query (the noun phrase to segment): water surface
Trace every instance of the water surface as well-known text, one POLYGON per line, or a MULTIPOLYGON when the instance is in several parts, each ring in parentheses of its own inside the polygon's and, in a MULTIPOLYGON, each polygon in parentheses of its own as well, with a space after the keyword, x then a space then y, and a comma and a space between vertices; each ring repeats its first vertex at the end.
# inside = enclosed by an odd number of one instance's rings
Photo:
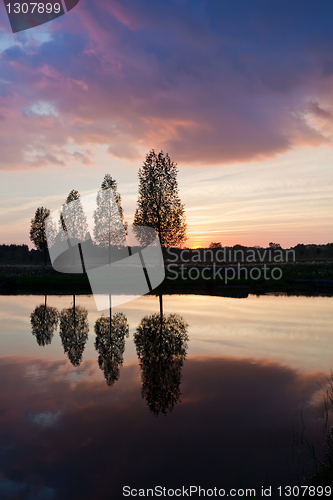
POLYGON ((136 488, 150 488, 159 485, 171 488, 194 485, 210 488, 257 488, 293 484, 309 480, 315 465, 307 446, 313 442, 319 457, 324 448, 322 389, 333 363, 332 298, 319 297, 253 296, 243 299, 202 296, 163 296, 164 319, 160 330, 158 297, 144 297, 114 309, 110 337, 108 311, 101 321, 92 296, 75 296, 75 310, 72 297, 48 296, 46 300, 40 296, 1 296, 0 301, 0 498, 38 500, 97 499, 122 498, 122 488, 126 485, 136 488))

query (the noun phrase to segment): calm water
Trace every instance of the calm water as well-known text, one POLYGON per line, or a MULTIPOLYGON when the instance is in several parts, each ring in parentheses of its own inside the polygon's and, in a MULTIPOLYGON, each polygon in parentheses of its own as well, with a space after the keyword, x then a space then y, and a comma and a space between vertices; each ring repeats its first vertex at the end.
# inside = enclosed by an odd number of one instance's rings
POLYGON ((2 296, 0 300, 0 498, 38 500, 88 500, 121 499, 123 486, 134 488, 152 488, 159 485, 171 488, 194 485, 206 488, 256 488, 294 484, 308 480, 316 467, 308 446, 313 444, 319 457, 324 449, 323 387, 333 365, 333 298, 319 297, 251 296, 245 299, 199 296, 163 296, 164 318, 161 328, 158 297, 145 297, 114 309, 111 321, 107 313, 102 320, 91 296, 75 296, 75 310, 72 297, 48 296, 46 310, 43 296, 2 296))

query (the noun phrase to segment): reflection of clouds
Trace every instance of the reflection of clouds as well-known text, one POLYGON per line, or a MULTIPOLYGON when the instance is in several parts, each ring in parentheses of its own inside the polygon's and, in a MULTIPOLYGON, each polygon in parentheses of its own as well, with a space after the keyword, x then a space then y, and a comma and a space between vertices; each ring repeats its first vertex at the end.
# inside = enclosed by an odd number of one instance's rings
MULTIPOLYGON (((300 436, 301 424, 300 413, 302 409, 309 442, 317 442, 317 422, 311 413, 315 407, 312 400, 318 389, 318 383, 325 385, 326 375, 322 373, 303 373, 265 360, 255 359, 189 357, 183 367, 182 388, 182 404, 165 420, 151 418, 141 395, 140 368, 136 365, 123 366, 121 379, 110 390, 103 380, 90 377, 91 371, 100 372, 96 361, 82 363, 81 371, 86 373, 86 378, 71 385, 71 373, 76 370, 67 361, 66 378, 58 376, 65 371, 61 364, 29 359, 0 359, 0 432, 4 448, 3 474, 8 477, 7 470, 18 469, 23 478, 28 471, 39 476, 39 484, 59 488, 59 497, 63 500, 90 500, 94 497, 115 496, 130 474, 132 482, 151 488, 151 477, 158 478, 166 484, 172 480, 194 484, 199 476, 203 485, 222 480, 225 487, 233 487, 240 480, 249 487, 260 484, 285 484, 286 478, 298 471, 292 459, 292 417, 294 421, 294 432, 300 436), (45 425, 44 416, 56 415, 60 411, 55 429, 45 425), (29 365, 40 368, 38 378, 24 376, 29 365), (26 420, 25 415, 37 416, 33 422, 26 420), (39 468, 43 447, 43 469, 39 468), (38 432, 31 432, 31 428, 37 424, 38 432), (116 460, 110 450, 116 450, 116 460), (75 462, 75 478, 72 473, 75 462)), ((299 447, 298 457, 301 465, 312 471, 312 464, 299 447)))
POLYGON ((223 297, 198 296, 180 298, 176 296, 167 298, 167 307, 173 311, 182 313, 191 326, 191 342, 189 348, 189 355, 200 354, 215 356, 255 357, 272 359, 277 362, 282 362, 294 368, 309 372, 320 370, 328 370, 332 364, 333 340, 331 333, 332 329, 332 297, 314 297, 260 296, 250 295, 246 300, 223 297))
POLYGON ((27 417, 27 421, 34 423, 42 427, 51 427, 55 426, 61 415, 61 411, 51 412, 53 411, 47 411, 39 413, 28 415, 27 417))

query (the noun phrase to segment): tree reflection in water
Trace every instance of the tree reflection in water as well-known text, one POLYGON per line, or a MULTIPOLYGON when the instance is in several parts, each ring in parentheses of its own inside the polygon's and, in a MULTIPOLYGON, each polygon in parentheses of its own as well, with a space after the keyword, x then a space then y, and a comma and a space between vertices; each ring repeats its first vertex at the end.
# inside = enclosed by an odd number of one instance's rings
POLYGON ((75 295, 73 298, 73 307, 62 310, 60 314, 60 335, 65 354, 67 354, 69 359, 73 366, 79 366, 81 362, 86 343, 88 338, 89 326, 87 318, 88 314, 88 310, 80 306, 75 306, 75 295))
POLYGON ((188 339, 187 331, 188 325, 179 314, 174 314, 164 315, 161 308, 161 313, 145 316, 141 321, 134 335, 134 340, 140 365, 142 381, 142 397, 146 400, 150 411, 157 416, 160 412, 166 415, 168 409, 171 412, 175 404, 180 403, 180 397, 181 369, 186 358, 187 343, 188 339))
POLYGON ((110 311, 110 316, 108 317, 103 316, 96 320, 95 327, 96 338, 95 343, 95 347, 99 355, 98 358, 98 363, 100 368, 103 372, 108 386, 112 386, 119 377, 119 370, 123 363, 123 355, 125 347, 125 337, 129 337, 129 327, 126 316, 121 313, 117 313, 112 316, 110 311))
POLYGON ((47 306, 47 296, 45 296, 45 303, 38 306, 33 311, 30 316, 30 320, 32 329, 32 333, 36 338, 36 340, 39 346, 45 346, 51 344, 53 337, 54 333, 57 328, 59 320, 59 313, 57 309, 53 307, 47 306))

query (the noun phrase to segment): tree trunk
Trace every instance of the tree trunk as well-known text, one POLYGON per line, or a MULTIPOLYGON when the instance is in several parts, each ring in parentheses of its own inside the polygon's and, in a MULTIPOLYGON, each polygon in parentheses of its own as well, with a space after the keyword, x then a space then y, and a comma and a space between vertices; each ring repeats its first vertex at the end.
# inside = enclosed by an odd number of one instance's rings
MULTIPOLYGON (((109 231, 108 232, 108 239, 109 245, 108 249, 109 257, 109 264, 111 264, 111 241, 110 232, 111 228, 110 225, 110 221, 112 214, 109 213, 109 214, 108 227, 109 231)), ((110 308, 111 306, 111 301, 110 303, 110 308)), ((110 212, 112 210, 108 211, 110 212)))
POLYGON ((112 315, 111 300, 111 296, 109 293, 109 333, 110 343, 111 341, 111 335, 112 319, 112 315))
POLYGON ((47 300, 47 295, 45 295, 45 302, 44 306, 43 319, 43 324, 45 325, 46 312, 47 300))
POLYGON ((159 299, 160 313, 160 334, 162 334, 163 322, 163 308, 162 295, 159 295, 159 299))
POLYGON ((76 317, 75 302, 75 293, 73 296, 73 307, 74 319, 73 317, 74 321, 74 329, 73 333, 75 336, 76 328, 76 317))

